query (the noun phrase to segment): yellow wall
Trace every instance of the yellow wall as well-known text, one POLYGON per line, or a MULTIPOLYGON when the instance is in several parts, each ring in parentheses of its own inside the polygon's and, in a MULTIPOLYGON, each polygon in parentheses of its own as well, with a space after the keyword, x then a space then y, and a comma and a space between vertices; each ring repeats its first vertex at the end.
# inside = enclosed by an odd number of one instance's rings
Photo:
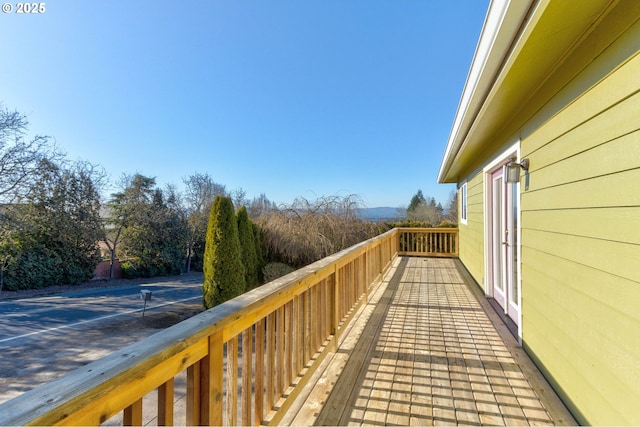
MULTIPOLYGON (((479 285, 483 286, 484 268, 484 261, 483 257, 484 249, 484 233, 483 194, 483 180, 481 172, 468 180, 467 185, 467 225, 458 220, 459 226, 459 236, 460 242, 459 257, 479 285)), ((462 194, 458 189, 458 200, 461 200, 462 194)))
MULTIPOLYGON (((529 189, 525 189, 524 174, 521 181, 522 337, 524 346, 581 424, 603 425, 640 425, 640 17, 624 8, 635 4, 622 1, 554 72, 528 102, 538 110, 516 129, 506 122, 502 132, 487 143, 490 147, 504 146, 520 139, 521 158, 530 159, 529 189)), ((468 178, 468 225, 460 225, 460 257, 477 282, 484 286, 483 174, 474 172, 468 178)), ((513 124, 523 118, 514 117, 513 124)))
MULTIPOLYGON (((522 193, 522 244, 523 342, 561 391, 578 420, 590 424, 640 424, 640 249, 640 54, 636 55, 557 114, 522 142, 521 155, 531 160, 530 188, 522 193)), ((640 38, 640 32, 636 26, 636 37, 640 38)))

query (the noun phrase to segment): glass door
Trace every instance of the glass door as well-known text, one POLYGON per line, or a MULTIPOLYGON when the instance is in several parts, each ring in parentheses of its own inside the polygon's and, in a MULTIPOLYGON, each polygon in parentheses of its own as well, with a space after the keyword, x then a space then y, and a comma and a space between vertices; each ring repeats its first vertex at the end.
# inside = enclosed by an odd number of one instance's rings
POLYGON ((490 174, 491 182, 489 198, 490 202, 489 224, 491 228, 490 239, 490 251, 491 285, 493 297, 504 310, 507 315, 517 324, 519 323, 519 308, 517 255, 518 241, 517 236, 518 184, 506 183, 504 166, 502 166, 490 174))
POLYGON ((504 178, 503 167, 492 173, 491 178, 492 182, 491 191, 491 224, 492 228, 491 239, 492 271, 491 271, 493 295, 494 298, 504 309, 506 300, 505 273, 506 262, 504 254, 504 244, 506 231, 504 209, 505 202, 504 197, 504 178))

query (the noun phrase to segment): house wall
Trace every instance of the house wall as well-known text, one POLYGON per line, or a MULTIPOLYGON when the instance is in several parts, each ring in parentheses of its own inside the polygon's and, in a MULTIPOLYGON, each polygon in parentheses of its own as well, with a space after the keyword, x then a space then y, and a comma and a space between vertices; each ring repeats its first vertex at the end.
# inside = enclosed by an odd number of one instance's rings
MULTIPOLYGON (((637 52, 634 56, 570 104, 528 137, 522 140, 521 155, 531 160, 530 187, 521 194, 522 218, 522 285, 523 343, 564 396, 566 402, 581 424, 640 424, 640 272, 638 265, 640 259, 640 56, 637 52)), ((640 40, 640 31, 637 26, 633 30, 636 38, 640 40)))
MULTIPOLYGON (((640 19, 639 4, 620 2, 553 72, 523 108, 520 113, 486 144, 492 147, 503 146, 519 139, 521 158, 530 158, 530 171, 527 189, 524 174, 521 181, 521 219, 522 343, 580 423, 595 425, 640 425, 640 198, 640 19), (522 113, 536 110, 523 122, 522 113)), ((483 173, 468 172, 468 224, 460 224, 460 258, 477 282, 484 286, 484 250, 483 173)), ((487 164, 495 154, 493 150, 482 163, 487 164)))
MULTIPOLYGON (((467 181, 467 223, 463 224, 459 219, 459 237, 460 241, 459 250, 459 257, 475 280, 478 284, 483 285, 484 269, 484 222, 483 199, 483 180, 482 173, 479 172, 467 181)), ((458 201, 462 198, 461 190, 458 190, 458 201)))

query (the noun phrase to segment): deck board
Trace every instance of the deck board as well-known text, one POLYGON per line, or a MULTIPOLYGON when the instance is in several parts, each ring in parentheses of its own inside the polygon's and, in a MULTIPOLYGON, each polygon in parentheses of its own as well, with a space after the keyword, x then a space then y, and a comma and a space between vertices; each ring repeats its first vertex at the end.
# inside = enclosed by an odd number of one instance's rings
POLYGON ((575 423, 548 385, 544 382, 522 350, 511 336, 505 335, 498 318, 478 295, 478 291, 457 260, 442 258, 417 258, 401 257, 371 297, 366 313, 356 322, 367 322, 353 328, 355 335, 346 337, 333 362, 329 363, 322 380, 308 395, 306 404, 300 404, 298 414, 290 418, 291 424, 340 425, 546 425, 575 423))

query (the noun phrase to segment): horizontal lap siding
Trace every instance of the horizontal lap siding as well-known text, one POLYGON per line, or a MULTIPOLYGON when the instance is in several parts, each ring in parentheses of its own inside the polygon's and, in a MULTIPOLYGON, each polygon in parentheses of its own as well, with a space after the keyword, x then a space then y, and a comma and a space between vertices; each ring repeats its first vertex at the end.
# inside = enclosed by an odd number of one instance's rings
MULTIPOLYGON (((467 181, 467 225, 460 223, 459 228, 459 237, 460 241, 459 252, 459 257, 478 284, 483 284, 484 270, 484 228, 483 199, 483 184, 482 173, 479 173, 467 181)), ((461 193, 459 190, 458 194, 459 200, 461 197, 461 193)))
MULTIPOLYGON (((523 342, 555 385, 580 422, 590 424, 640 424, 640 267, 640 97, 640 55, 636 54, 521 142, 521 156, 530 159, 529 189, 522 188, 522 288, 523 342)), ((640 40, 640 24, 627 29, 626 38, 640 40)), ((593 67, 604 65, 596 62, 593 67)))

